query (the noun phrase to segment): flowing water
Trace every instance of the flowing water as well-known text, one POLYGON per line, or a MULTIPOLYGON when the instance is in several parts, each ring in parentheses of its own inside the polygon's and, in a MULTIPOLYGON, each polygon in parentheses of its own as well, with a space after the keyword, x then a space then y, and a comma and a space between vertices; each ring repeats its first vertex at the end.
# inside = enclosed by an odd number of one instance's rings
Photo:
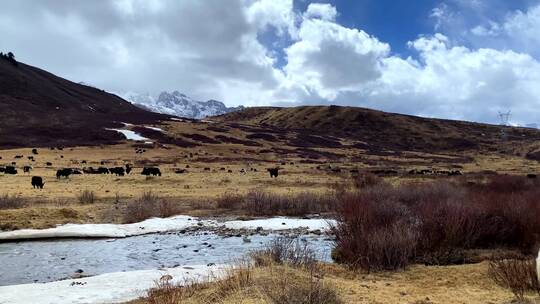
MULTIPOLYGON (((241 258, 250 251, 262 247, 275 238, 277 234, 249 236, 249 243, 242 237, 223 237, 209 231, 205 232, 201 231, 195 233, 185 234, 177 233, 153 234, 115 239, 62 239, 4 243, 0 243, 0 286, 38 282, 48 282, 68 278, 81 269, 84 275, 97 275, 103 273, 206 264, 213 263, 218 264, 232 262, 236 259, 241 258)), ((312 235, 301 235, 299 240, 307 242, 315 249, 320 260, 329 261, 332 242, 324 236, 312 235)))

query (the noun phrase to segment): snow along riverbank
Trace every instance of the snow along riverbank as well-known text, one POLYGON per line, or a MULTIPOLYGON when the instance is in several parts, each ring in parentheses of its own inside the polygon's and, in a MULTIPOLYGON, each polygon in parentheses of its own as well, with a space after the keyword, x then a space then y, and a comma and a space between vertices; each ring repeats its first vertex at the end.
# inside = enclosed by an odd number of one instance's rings
POLYGON ((155 286, 155 282, 160 280, 164 275, 172 275, 172 283, 193 282, 219 278, 226 266, 202 266, 188 266, 156 270, 147 270, 124 272, 109 273, 86 278, 58 281, 47 283, 38 283, 6 286, 0 287, 0 304, 64 304, 121 303, 136 299, 145 295, 145 291, 155 286))
POLYGON ((138 223, 128 224, 68 224, 46 229, 26 229, 4 232, 0 232, 0 241, 11 241, 29 239, 62 238, 121 238, 139 235, 166 232, 177 231, 197 226, 212 228, 221 227, 232 229, 261 229, 275 231, 289 230, 301 228, 305 228, 310 231, 319 230, 323 231, 328 229, 336 221, 324 219, 298 219, 282 217, 242 221, 229 221, 219 222, 215 220, 201 220, 194 217, 180 215, 168 218, 152 218, 138 223))

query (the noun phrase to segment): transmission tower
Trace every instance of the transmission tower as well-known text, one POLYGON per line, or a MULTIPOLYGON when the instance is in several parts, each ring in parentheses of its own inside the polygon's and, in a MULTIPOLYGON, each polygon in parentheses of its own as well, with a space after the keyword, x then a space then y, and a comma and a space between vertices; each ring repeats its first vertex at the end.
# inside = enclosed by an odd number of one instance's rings
POLYGON ((505 112, 500 112, 499 110, 498 115, 502 127, 501 130, 501 136, 504 140, 505 139, 507 138, 507 134, 505 128, 506 127, 509 125, 510 117, 511 119, 511 111, 505 112))

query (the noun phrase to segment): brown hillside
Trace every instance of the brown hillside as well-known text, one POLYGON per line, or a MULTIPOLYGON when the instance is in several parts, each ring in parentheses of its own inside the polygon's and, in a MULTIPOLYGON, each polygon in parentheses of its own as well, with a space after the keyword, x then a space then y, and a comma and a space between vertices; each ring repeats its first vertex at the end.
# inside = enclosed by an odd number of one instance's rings
POLYGON ((117 132, 104 130, 108 127, 118 127, 123 126, 118 122, 137 123, 152 123, 168 117, 152 113, 136 107, 117 96, 95 88, 75 83, 59 77, 40 69, 21 63, 15 65, 0 57, 0 146, 7 147, 57 145, 78 145, 110 143, 123 139, 117 132))
POLYGON ((214 118, 224 122, 268 127, 286 130, 293 130, 314 135, 322 135, 353 139, 359 141, 358 145, 371 150, 418 151, 453 151, 474 150, 484 148, 490 150, 499 149, 499 143, 518 142, 532 142, 540 139, 540 131, 532 129, 504 127, 493 125, 461 121, 426 118, 390 113, 355 107, 325 106, 303 106, 291 108, 263 107, 248 108, 242 111, 228 113, 214 118), (507 137, 502 137, 501 132, 504 128, 507 137))

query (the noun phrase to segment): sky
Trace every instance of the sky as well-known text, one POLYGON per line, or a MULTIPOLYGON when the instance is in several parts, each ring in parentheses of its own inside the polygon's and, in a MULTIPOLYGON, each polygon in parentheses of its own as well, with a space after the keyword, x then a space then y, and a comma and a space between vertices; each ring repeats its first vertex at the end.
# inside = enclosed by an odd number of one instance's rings
POLYGON ((76 82, 82 82, 116 93, 148 93, 155 95, 162 91, 179 91, 199 100, 218 99, 229 105, 259 106, 264 105, 289 106, 323 104, 349 105, 422 116, 499 123, 497 113, 511 111, 511 123, 540 123, 540 0, 338 0, 318 1, 296 0, 28 0, 3 1, 0 13, 0 51, 12 51, 18 60, 39 67, 76 82))

